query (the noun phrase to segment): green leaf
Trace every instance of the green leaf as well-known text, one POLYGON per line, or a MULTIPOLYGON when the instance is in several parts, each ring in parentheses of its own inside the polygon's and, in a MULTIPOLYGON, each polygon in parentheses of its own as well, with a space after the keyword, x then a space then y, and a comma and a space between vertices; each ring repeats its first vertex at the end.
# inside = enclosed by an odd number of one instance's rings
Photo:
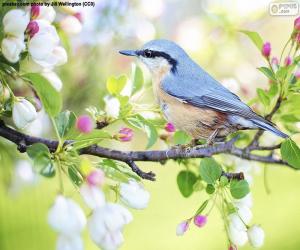
POLYGON ((121 91, 122 91, 125 86, 127 82, 127 77, 125 75, 119 76, 121 77, 116 78, 113 76, 109 77, 107 81, 106 85, 108 92, 112 95, 119 95, 121 91))
POLYGON ((274 74, 269 68, 265 67, 261 67, 257 69, 262 72, 267 78, 275 82, 277 81, 276 76, 274 74))
POLYGON ((202 204, 198 209, 195 214, 195 216, 196 216, 202 213, 206 207, 209 201, 210 200, 205 200, 202 204))
POLYGON ((132 64, 132 71, 131 75, 132 77, 133 89, 132 94, 133 94, 139 91, 142 87, 144 82, 143 73, 140 67, 135 64, 132 64))
POLYGON ((195 174, 193 172, 185 170, 186 171, 181 171, 177 176, 177 184, 182 195, 186 198, 190 196, 193 192, 193 187, 197 180, 197 178, 195 174))
POLYGON ((183 145, 189 143, 191 141, 191 137, 184 132, 179 130, 175 132, 173 138, 175 146, 176 145, 183 145))
POLYGON ((52 86, 48 80, 39 74, 37 73, 29 73, 24 75, 24 78, 28 79, 37 93, 43 105, 43 106, 48 114, 53 117, 57 115, 60 111, 62 106, 62 101, 60 93, 52 86))
POLYGON ((270 100, 268 96, 265 91, 259 88, 257 90, 257 94, 260 100, 265 107, 268 107, 266 106, 270 105, 270 100))
POLYGON ((68 172, 69 176, 72 181, 76 186, 80 186, 82 184, 83 180, 83 178, 77 169, 75 165, 73 165, 68 167, 68 172))
POLYGON ((296 169, 300 169, 300 150, 296 143, 292 140, 290 139, 286 139, 281 145, 281 154, 284 161, 288 162, 292 167, 296 169))
POLYGON ((207 183, 210 184, 214 184, 220 177, 222 173, 222 169, 220 165, 212 158, 205 158, 201 160, 200 167, 200 175, 203 180, 207 183))
POLYGON ((140 115, 139 116, 138 114, 131 117, 128 117, 126 120, 130 125, 138 129, 139 129, 143 130, 146 134, 148 139, 148 142, 146 147, 149 148, 153 146, 157 140, 158 136, 157 130, 153 124, 145 119, 140 115))
POLYGON ((215 188, 214 185, 210 184, 209 183, 206 187, 206 190, 207 194, 213 194, 215 192, 215 188))
POLYGON ((221 176, 220 179, 220 185, 223 187, 225 187, 229 182, 228 178, 225 176, 221 176))
POLYGON ((64 138, 68 133, 74 126, 76 121, 76 117, 74 113, 68 110, 67 110, 63 112, 62 112, 57 116, 55 117, 55 121, 58 131, 59 134, 61 138, 64 138))
POLYGON ((240 30, 241 33, 243 33, 249 37, 254 44, 255 44, 259 51, 261 51, 262 50, 263 42, 262 38, 260 36, 257 32, 244 30, 240 30))
POLYGON ((230 190, 232 197, 236 199, 240 199, 246 196, 250 191, 248 182, 245 180, 232 180, 230 183, 230 190))
POLYGON ((49 150, 47 146, 41 143, 37 143, 32 145, 27 149, 27 153, 34 163, 34 168, 42 175, 46 177, 52 177, 55 175, 55 171, 49 150))
POLYGON ((111 139, 112 137, 108 132, 101 130, 93 130, 93 131, 87 134, 81 134, 75 138, 75 142, 73 143, 72 144, 74 149, 78 149, 84 147, 94 144, 95 144, 103 140, 104 139, 111 139))

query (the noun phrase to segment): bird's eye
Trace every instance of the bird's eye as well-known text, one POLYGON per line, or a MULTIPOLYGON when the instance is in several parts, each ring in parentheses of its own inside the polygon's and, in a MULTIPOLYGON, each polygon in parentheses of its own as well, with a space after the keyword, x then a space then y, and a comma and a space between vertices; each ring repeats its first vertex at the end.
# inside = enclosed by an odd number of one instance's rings
POLYGON ((152 51, 149 50, 145 50, 144 52, 144 56, 147 58, 151 58, 152 56, 152 51))

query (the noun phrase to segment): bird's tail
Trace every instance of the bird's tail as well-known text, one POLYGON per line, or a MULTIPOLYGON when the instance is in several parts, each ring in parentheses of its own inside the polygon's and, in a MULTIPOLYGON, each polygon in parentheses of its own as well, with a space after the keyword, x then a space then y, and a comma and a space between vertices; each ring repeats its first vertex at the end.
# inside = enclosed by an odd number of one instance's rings
POLYGON ((283 138, 288 138, 289 136, 281 131, 275 127, 275 125, 268 121, 262 118, 263 119, 253 119, 252 122, 260 128, 265 130, 270 131, 279 136, 283 138))

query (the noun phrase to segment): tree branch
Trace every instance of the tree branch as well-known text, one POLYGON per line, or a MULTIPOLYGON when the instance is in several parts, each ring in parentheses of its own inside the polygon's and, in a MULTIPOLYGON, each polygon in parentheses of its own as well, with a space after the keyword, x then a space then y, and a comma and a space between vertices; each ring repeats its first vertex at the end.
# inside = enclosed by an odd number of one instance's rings
MULTIPOLYGON (((243 159, 286 166, 291 167, 288 163, 280 159, 275 158, 272 154, 265 156, 258 155, 251 153, 251 150, 273 150, 279 147, 278 146, 270 147, 254 147, 250 150, 247 148, 239 148, 234 145, 237 139, 237 136, 229 141, 223 143, 210 146, 200 146, 188 149, 184 149, 179 147, 166 150, 138 151, 125 151, 115 150, 95 145, 83 148, 79 150, 79 154, 84 154, 96 156, 109 159, 117 160, 125 163, 138 175, 142 178, 150 180, 154 180, 155 175, 151 172, 145 173, 134 163, 137 161, 148 161, 159 162, 171 159, 196 158, 202 158, 224 153, 236 156, 243 159)), ((35 143, 42 143, 46 145, 51 152, 55 152, 58 145, 58 141, 54 140, 31 136, 19 132, 5 125, 3 121, 0 121, 0 136, 16 144, 20 152, 26 152, 27 147, 35 143)), ((237 174, 229 173, 222 174, 230 179, 234 178, 237 179, 243 179, 243 175, 240 173, 237 174)), ((71 141, 66 141, 65 144, 71 143, 71 141)))

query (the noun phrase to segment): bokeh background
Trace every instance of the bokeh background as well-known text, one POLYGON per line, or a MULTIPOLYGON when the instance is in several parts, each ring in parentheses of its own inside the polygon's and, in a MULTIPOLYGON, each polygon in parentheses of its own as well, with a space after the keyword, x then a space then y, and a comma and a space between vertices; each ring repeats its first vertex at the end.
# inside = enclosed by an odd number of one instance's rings
MULTIPOLYGON (((278 56, 293 27, 294 16, 277 17, 269 14, 269 1, 263 0, 192 0, 188 1, 176 0, 143 0, 139 1, 121 0, 95 0, 96 7, 77 10, 83 13, 83 31, 65 40, 64 44, 68 49, 69 56, 68 63, 57 70, 63 82, 64 107, 73 110, 78 114, 85 113, 85 108, 91 105, 104 106, 105 84, 106 78, 111 75, 130 74, 130 65, 133 59, 120 56, 117 50, 137 48, 151 39, 164 38, 176 41, 204 68, 244 100, 249 101, 255 96, 257 87, 266 88, 268 84, 266 78, 255 69, 264 63, 257 50, 245 36, 237 31, 241 29, 255 30, 261 34, 265 41, 270 41, 272 45, 272 54, 278 56)), ((196 250, 200 249, 207 250, 227 249, 226 240, 221 217, 216 209, 209 217, 207 226, 201 229, 193 227, 182 237, 177 237, 175 233, 176 224, 190 216, 205 198, 198 193, 187 199, 183 198, 177 188, 176 175, 183 168, 174 162, 170 162, 162 166, 157 163, 139 164, 142 168, 154 170, 157 174, 157 181, 153 183, 145 182, 146 187, 151 193, 151 201, 148 208, 142 211, 133 211, 134 221, 125 228, 125 242, 121 250, 196 250)), ((20 188, 18 174, 14 171, 17 159, 26 157, 16 153, 15 147, 0 140, 0 148, 11 148, 10 153, 1 154, 0 171, 0 250, 51 250, 55 248, 56 235, 47 225, 47 212, 59 188, 56 181, 39 178, 30 185, 20 188)), ((253 221, 262 225, 266 233, 266 240, 263 250, 293 250, 300 249, 300 173, 280 166, 255 165, 251 190, 254 198, 253 221), (266 182, 270 192, 265 191, 266 182)), ((145 149, 144 135, 138 133, 132 144, 113 146, 125 149, 145 149)), ((27 132, 49 134, 49 127, 44 117, 27 132)), ((84 231, 86 250, 97 249, 84 231)), ((80 202, 79 198, 70 185, 66 192, 80 202)), ((151 80, 147 71, 142 65, 146 79, 151 80)), ((162 142, 153 148, 165 147, 162 142)), ((249 245, 242 249, 251 249, 249 245)), ((151 101, 151 90, 148 95, 151 101)))

